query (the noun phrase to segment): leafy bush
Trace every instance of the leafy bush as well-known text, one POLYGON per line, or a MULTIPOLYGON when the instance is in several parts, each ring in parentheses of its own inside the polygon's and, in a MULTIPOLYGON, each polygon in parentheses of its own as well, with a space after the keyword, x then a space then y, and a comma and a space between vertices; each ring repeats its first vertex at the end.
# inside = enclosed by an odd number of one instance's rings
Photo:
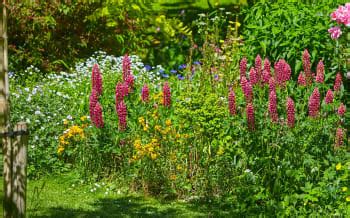
MULTIPOLYGON (((273 3, 262 1, 243 11, 244 19, 244 25, 243 36, 246 52, 247 54, 256 53, 266 56, 273 60, 283 58, 292 66, 294 79, 302 69, 302 63, 299 57, 305 48, 309 49, 313 63, 319 62, 317 58, 322 57, 326 65, 327 73, 331 73, 330 69, 346 70, 340 67, 344 66, 339 64, 339 56, 335 51, 335 42, 329 37, 327 29, 331 26, 330 14, 337 6, 337 1, 325 1, 315 4, 307 4, 291 2, 281 3, 273 3)), ((249 60, 253 60, 254 57, 248 55, 249 60)), ((313 69, 317 68, 314 64, 313 69)))

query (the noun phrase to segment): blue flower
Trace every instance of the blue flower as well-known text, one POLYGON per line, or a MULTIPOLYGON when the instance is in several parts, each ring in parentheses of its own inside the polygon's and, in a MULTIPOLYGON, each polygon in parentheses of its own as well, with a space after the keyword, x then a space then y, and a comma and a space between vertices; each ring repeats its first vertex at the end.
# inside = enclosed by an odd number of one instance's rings
POLYGON ((164 73, 163 73, 160 75, 164 78, 169 78, 169 75, 164 73))
POLYGON ((177 70, 172 69, 172 70, 169 71, 173 74, 177 73, 177 70))
POLYGON ((179 74, 177 76, 179 80, 184 80, 185 78, 183 75, 179 74))
POLYGON ((199 61, 195 61, 194 64, 196 65, 200 65, 203 64, 199 61))
POLYGON ((150 71, 152 67, 149 65, 145 65, 144 68, 148 71, 150 71))
POLYGON ((181 70, 182 70, 186 68, 186 64, 183 64, 178 67, 180 71, 181 70))
POLYGON ((164 73, 164 69, 159 69, 159 73, 163 74, 164 73))

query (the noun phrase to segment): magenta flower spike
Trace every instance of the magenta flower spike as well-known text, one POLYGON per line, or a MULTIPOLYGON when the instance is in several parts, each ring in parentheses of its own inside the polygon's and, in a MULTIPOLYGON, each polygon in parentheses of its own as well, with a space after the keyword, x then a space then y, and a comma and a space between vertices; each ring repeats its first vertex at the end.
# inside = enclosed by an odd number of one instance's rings
POLYGON ((165 82, 163 88, 163 105, 166 107, 170 107, 171 105, 171 92, 168 82, 165 82))
POLYGON ((148 84, 144 84, 143 88, 142 86, 141 96, 141 100, 144 102, 148 102, 149 100, 149 89, 147 85, 148 84))
POLYGON ((309 111, 309 116, 311 117, 315 117, 319 114, 320 104, 320 94, 318 88, 315 88, 312 94, 309 99, 308 105, 309 111))
POLYGON ((325 99, 325 104, 328 104, 333 103, 334 95, 331 89, 329 89, 326 94, 325 99))
POLYGON ((93 68, 92 69, 92 89, 95 89, 97 91, 98 95, 101 95, 102 93, 102 76, 99 68, 97 64, 94 64, 93 68))
POLYGON ((131 61, 128 55, 129 54, 125 54, 122 61, 122 69, 123 77, 123 81, 126 81, 128 77, 131 73, 131 61))
POLYGON ((246 109, 247 119, 248 123, 248 127, 251 131, 255 129, 255 123, 254 112, 254 108, 252 103, 248 103, 246 109))
POLYGON ((293 100, 289 97, 288 97, 286 105, 287 111, 287 125, 291 128, 293 128, 295 124, 295 105, 293 100))
POLYGON ((340 91, 340 90, 342 83, 342 77, 340 73, 337 73, 334 85, 334 91, 340 91))
POLYGON ((269 97, 269 104, 268 108, 270 117, 272 121, 273 123, 274 121, 274 123, 278 121, 277 103, 277 96, 275 91, 274 90, 270 92, 269 97))
POLYGON ((316 78, 315 81, 319 83, 323 83, 324 81, 324 65, 322 61, 323 60, 320 60, 317 66, 316 78))
POLYGON ((303 73, 304 72, 300 72, 299 76, 298 77, 298 85, 302 86, 306 86, 307 85, 305 77, 303 73))
POLYGON ((337 111, 338 115, 342 117, 342 115, 343 117, 346 111, 346 106, 342 103, 341 103, 337 111))
POLYGON ((245 57, 244 56, 240 62, 240 67, 239 65, 240 69, 240 79, 242 79, 242 77, 246 77, 247 65, 247 58, 245 57))
POLYGON ((97 128, 103 128, 104 126, 104 122, 102 112, 102 107, 99 102, 97 102, 94 109, 94 123, 97 128))
POLYGON ((127 107, 125 103, 124 104, 124 100, 122 100, 117 106, 118 122, 120 132, 121 131, 125 131, 127 127, 127 107))

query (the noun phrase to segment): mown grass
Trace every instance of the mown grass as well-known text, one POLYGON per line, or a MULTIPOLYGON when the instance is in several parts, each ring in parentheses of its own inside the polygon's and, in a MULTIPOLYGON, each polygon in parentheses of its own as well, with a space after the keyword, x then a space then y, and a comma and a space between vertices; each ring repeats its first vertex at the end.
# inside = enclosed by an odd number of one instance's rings
MULTIPOLYGON (((81 184, 82 181, 75 174, 72 173, 63 175, 54 176, 32 181, 28 181, 27 202, 27 217, 55 217, 59 218, 90 217, 228 217, 236 216, 227 207, 213 202, 206 202, 204 203, 199 201, 193 202, 168 201, 133 193, 129 193, 122 187, 118 187, 111 183, 98 183, 99 188, 94 184, 81 184)), ((1 190, 0 194, 1 200, 3 197, 3 178, 0 178, 0 184, 1 190)), ((1 216, 3 212, 1 206, 0 212, 1 216)))

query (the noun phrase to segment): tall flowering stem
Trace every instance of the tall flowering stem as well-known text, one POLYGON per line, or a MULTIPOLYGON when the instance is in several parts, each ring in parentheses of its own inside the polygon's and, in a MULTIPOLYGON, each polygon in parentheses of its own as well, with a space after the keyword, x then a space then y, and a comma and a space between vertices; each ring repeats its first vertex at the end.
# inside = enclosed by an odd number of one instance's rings
POLYGON ((320 94, 318 88, 315 88, 312 94, 309 99, 308 105, 309 109, 309 116, 311 117, 315 117, 319 114, 320 104, 320 94))
POLYGON ((339 106, 337 111, 338 115, 342 117, 342 115, 343 117, 346 111, 346 108, 344 104, 342 103, 341 102, 340 106, 339 106))
POLYGON ((232 88, 230 88, 229 95, 228 95, 229 111, 231 115, 236 115, 236 109, 235 94, 232 88))
POLYGON ((299 76, 298 77, 298 85, 301 86, 306 86, 307 84, 305 77, 303 73, 304 72, 300 72, 299 76))
POLYGON ((269 104, 268 108, 270 117, 272 121, 273 122, 277 122, 278 120, 277 103, 277 96, 275 91, 274 90, 270 92, 269 97, 269 104))
POLYGON ((123 81, 126 81, 128 77, 131 73, 131 61, 128 55, 129 54, 125 54, 122 61, 122 67, 123 77, 123 81))
POLYGON ((335 140, 335 148, 339 148, 340 147, 343 145, 344 134, 344 130, 341 128, 337 128, 335 140))
POLYGON ((118 126, 119 124, 119 130, 123 131, 126 130, 127 126, 127 107, 125 103, 124 104, 124 100, 120 102, 119 103, 117 106, 118 122, 119 120, 118 126))
POLYGON ((98 94, 96 90, 94 89, 93 88, 89 98, 89 110, 91 119, 93 122, 95 117, 94 113, 94 109, 98 101, 98 94))
POLYGON ((124 83, 118 83, 116 86, 115 96, 116 106, 123 100, 124 100, 124 97, 128 95, 128 85, 125 81, 124 83))
POLYGON ((317 70, 316 77, 315 81, 319 83, 323 83, 324 81, 324 65, 322 61, 323 60, 320 60, 317 66, 317 70))
POLYGON ((252 69, 251 67, 250 72, 249 74, 251 83, 253 86, 259 82, 258 74, 257 69, 256 71, 253 67, 252 69))
POLYGON ((256 71, 258 83, 260 81, 262 72, 262 60, 259 54, 258 54, 255 60, 255 69, 256 71))
POLYGON ((255 123, 254 112, 254 108, 252 103, 248 103, 246 107, 246 112, 248 124, 248 127, 251 131, 255 129, 255 123))
POLYGON ((94 124, 97 128, 103 128, 104 126, 104 122, 102 112, 102 107, 99 102, 97 102, 94 109, 94 119, 92 119, 94 124))
POLYGON ((325 104, 328 104, 333 103, 334 95, 331 89, 329 89, 326 94, 325 99, 325 104))
POLYGON ((141 100, 144 102, 148 102, 149 100, 149 89, 147 85, 148 84, 144 84, 143 88, 142 86, 141 95, 141 100))
POLYGON ((245 97, 246 102, 252 102, 253 96, 253 91, 251 83, 245 78, 247 77, 242 77, 241 80, 241 87, 245 97))
POLYGON ((311 64, 310 59, 310 55, 307 49, 305 49, 302 56, 302 61, 305 74, 306 78, 306 80, 307 84, 311 84, 312 82, 311 64))
POLYGON ((166 107, 170 107, 171 105, 171 92, 168 82, 165 82, 163 88, 163 105, 166 107))
POLYGON ((246 77, 247 63, 247 58, 245 57, 244 56, 240 62, 240 67, 239 65, 240 69, 240 79, 242 79, 242 77, 246 77))
POLYGON ((268 72, 270 75, 271 73, 271 64, 269 60, 270 59, 265 58, 264 63, 264 70, 268 72))
POLYGON ((96 90, 98 95, 101 95, 102 93, 102 76, 99 68, 97 64, 94 64, 93 68, 92 69, 92 89, 95 89, 96 90))
POLYGON ((295 124, 295 105, 293 100, 289 97, 288 97, 286 105, 287 111, 287 125, 291 128, 293 128, 295 124))
POLYGON ((276 93, 276 83, 274 78, 272 76, 269 81, 269 93, 272 93, 270 92, 275 91, 276 93))
POLYGON ((291 68, 287 62, 284 60, 282 59, 277 62, 276 61, 274 68, 275 66, 275 77, 278 85, 284 87, 287 81, 290 80, 291 76, 291 68))

